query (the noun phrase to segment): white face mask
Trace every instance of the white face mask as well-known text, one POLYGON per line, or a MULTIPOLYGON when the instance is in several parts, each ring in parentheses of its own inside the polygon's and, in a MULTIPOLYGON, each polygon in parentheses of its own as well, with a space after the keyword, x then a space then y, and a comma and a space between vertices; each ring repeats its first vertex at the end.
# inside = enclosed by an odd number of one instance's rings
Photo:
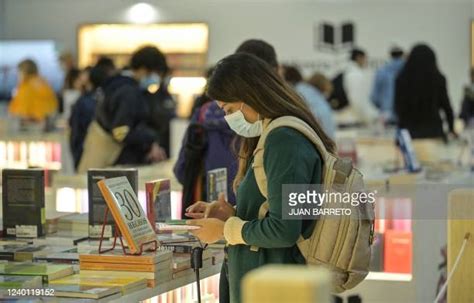
MULTIPOLYGON (((239 110, 231 114, 224 116, 224 117, 230 128, 242 137, 251 138, 260 136, 263 130, 263 124, 261 119, 253 123, 248 122, 245 118, 241 110, 239 110)), ((241 108, 242 110, 243 102, 241 108)))

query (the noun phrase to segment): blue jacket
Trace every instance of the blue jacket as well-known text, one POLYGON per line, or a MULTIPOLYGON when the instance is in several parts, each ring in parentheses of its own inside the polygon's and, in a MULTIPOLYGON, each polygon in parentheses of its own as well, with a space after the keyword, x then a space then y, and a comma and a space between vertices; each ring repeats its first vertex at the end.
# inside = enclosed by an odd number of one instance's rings
POLYGON ((69 119, 70 135, 69 142, 71 151, 73 158, 74 164, 74 168, 77 168, 78 165, 83 152, 83 148, 84 142, 87 132, 89 125, 94 117, 96 106, 96 101, 94 92, 88 92, 81 96, 72 107, 71 114, 69 119))
POLYGON ((306 102, 313 114, 316 118, 327 135, 333 139, 335 139, 336 125, 333 116, 332 110, 329 104, 324 97, 320 91, 311 85, 307 83, 303 82, 299 82, 295 86, 296 91, 306 102))
MULTIPOLYGON (((229 127, 224 118, 224 113, 213 100, 210 105, 202 105, 207 107, 204 113, 202 122, 199 121, 199 116, 201 114, 201 107, 197 108, 193 114, 190 123, 199 123, 204 126, 207 136, 207 141, 205 150, 204 165, 205 172, 214 169, 225 167, 227 168, 227 179, 228 199, 231 204, 235 204, 235 197, 232 184, 237 172, 238 164, 237 158, 233 150, 233 142, 236 135, 229 127)), ((183 140, 177 161, 174 168, 175 175, 179 182, 182 184, 186 174, 185 169, 185 157, 186 135, 183 140)))
POLYGON ((377 72, 375 78, 371 95, 371 100, 376 107, 379 108, 382 113, 385 114, 388 119, 393 121, 396 120, 396 116, 394 112, 395 84, 396 78, 401 70, 404 64, 404 59, 396 59, 389 62, 380 68, 377 72))

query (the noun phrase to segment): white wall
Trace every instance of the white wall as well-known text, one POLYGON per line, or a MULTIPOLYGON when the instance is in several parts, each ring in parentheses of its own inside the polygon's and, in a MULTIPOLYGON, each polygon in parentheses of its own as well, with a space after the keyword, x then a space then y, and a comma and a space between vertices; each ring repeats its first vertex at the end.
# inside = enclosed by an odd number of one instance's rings
MULTIPOLYGON (((461 98, 462 86, 467 80, 468 70, 470 62, 470 22, 474 15, 474 5, 472 0, 311 0, 262 0, 256 1, 238 0, 179 0, 148 0, 159 8, 160 16, 157 22, 183 21, 201 21, 209 23, 210 34, 209 62, 213 63, 233 51, 245 39, 254 37, 263 38, 275 46, 281 61, 316 64, 329 61, 333 63, 325 72, 331 74, 335 72, 335 63, 340 62, 344 54, 337 56, 316 51, 313 45, 313 27, 323 20, 335 23, 350 20, 356 24, 356 41, 378 62, 385 58, 389 46, 392 42, 396 42, 408 48, 418 41, 426 41, 434 47, 437 53, 441 70, 446 74, 453 103, 456 109, 461 98)), ((86 23, 126 23, 126 9, 138 1, 125 0, 3 0, 5 4, 4 20, 0 24, 4 26, 4 39, 56 39, 60 48, 76 50, 76 31, 79 24, 86 23)))

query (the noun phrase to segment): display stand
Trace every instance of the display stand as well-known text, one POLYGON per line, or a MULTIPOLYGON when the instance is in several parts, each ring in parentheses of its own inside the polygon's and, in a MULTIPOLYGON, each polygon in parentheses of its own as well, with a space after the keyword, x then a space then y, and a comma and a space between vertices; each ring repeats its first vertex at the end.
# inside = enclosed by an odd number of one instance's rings
POLYGON ((154 243, 154 247, 146 249, 146 251, 157 252, 158 244, 157 240, 154 240, 143 243, 140 246, 140 250, 136 253, 131 253, 127 251, 123 242, 122 236, 118 226, 114 218, 114 223, 112 227, 114 230, 114 239, 112 247, 107 249, 102 250, 102 244, 104 240, 104 235, 105 227, 107 224, 107 220, 109 212, 109 208, 110 207, 106 206, 101 232, 99 243, 99 248, 98 250, 99 254, 105 253, 115 249, 117 242, 117 238, 119 238, 122 249, 124 255, 132 255, 139 256, 145 251, 144 247, 145 245, 154 243))

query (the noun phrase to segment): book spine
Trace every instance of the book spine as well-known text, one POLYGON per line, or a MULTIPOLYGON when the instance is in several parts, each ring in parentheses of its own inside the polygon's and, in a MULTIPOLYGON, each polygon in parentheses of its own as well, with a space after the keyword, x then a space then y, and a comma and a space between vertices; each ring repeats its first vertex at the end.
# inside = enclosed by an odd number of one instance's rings
POLYGON ((151 224, 156 234, 157 231, 155 221, 155 216, 154 199, 153 192, 154 188, 154 184, 152 183, 147 183, 146 185, 147 213, 147 217, 151 224))
POLYGON ((122 271, 145 272, 155 272, 157 266, 149 264, 135 264, 113 263, 98 263, 80 262, 80 269, 89 270, 101 270, 122 271))

